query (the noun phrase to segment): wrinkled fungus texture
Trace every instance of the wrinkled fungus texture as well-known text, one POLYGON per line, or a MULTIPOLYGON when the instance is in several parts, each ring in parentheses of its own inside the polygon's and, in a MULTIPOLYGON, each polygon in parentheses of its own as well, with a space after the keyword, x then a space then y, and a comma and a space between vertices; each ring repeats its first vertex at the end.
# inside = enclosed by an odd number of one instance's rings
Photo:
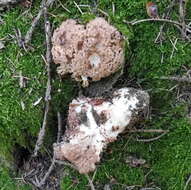
POLYGON ((145 91, 138 90, 131 88, 123 88, 118 90, 113 93, 112 98, 108 99, 100 98, 88 98, 86 97, 75 99, 71 102, 69 106, 68 123, 68 127, 65 133, 63 138, 63 142, 54 145, 54 151, 56 159, 63 160, 67 159, 76 166, 77 170, 81 173, 87 173, 95 170, 96 166, 95 164, 100 161, 100 154, 106 146, 107 144, 116 140, 118 135, 123 132, 126 128, 139 119, 140 115, 145 112, 149 104, 149 96, 145 91))
POLYGON ((88 23, 85 27, 85 25, 77 24, 75 20, 69 19, 62 23, 60 27, 55 30, 52 39, 52 45, 53 43, 52 51, 53 59, 55 63, 60 65, 57 69, 58 73, 63 76, 67 74, 72 74, 72 77, 77 81, 83 81, 82 85, 85 87, 89 85, 89 80, 97 81, 112 74, 121 68, 124 61, 124 50, 123 52, 124 41, 122 35, 118 32, 116 28, 107 23, 103 18, 96 18, 88 23))

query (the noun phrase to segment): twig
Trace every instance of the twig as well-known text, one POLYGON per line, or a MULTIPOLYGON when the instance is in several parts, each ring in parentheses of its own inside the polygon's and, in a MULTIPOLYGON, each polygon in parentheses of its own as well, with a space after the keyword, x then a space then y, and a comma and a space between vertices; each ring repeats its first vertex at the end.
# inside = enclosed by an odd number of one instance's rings
POLYGON ((71 13, 71 11, 64 6, 60 0, 58 0, 58 1, 62 8, 68 12, 69 13, 71 13))
POLYGON ((186 77, 182 77, 176 76, 178 77, 161 77, 160 79, 166 80, 170 80, 174 81, 183 82, 191 83, 191 78, 186 77))
POLYGON ((185 190, 187 189, 189 182, 190 184, 191 179, 191 175, 189 175, 189 177, 186 182, 184 189, 185 190))
POLYGON ((62 122, 61 116, 60 112, 57 112, 58 128, 57 137, 57 142, 58 144, 61 136, 62 122))
POLYGON ((0 0, 0 7, 7 6, 8 5, 17 4, 25 0, 0 0))
POLYGON ((74 3, 77 8, 82 15, 84 14, 76 2, 74 0, 74 3))
POLYGON ((19 47, 23 47, 26 52, 26 49, 24 45, 24 44, 20 30, 21 29, 16 28, 15 30, 14 28, 15 34, 15 35, 17 42, 19 46, 19 47))
POLYGON ((34 30, 39 22, 40 19, 44 12, 45 7, 47 7, 47 8, 53 4, 55 0, 47 0, 47 3, 46 0, 42 0, 41 4, 40 9, 37 16, 35 17, 31 25, 31 26, 27 32, 24 38, 24 44, 26 45, 30 43, 34 30))
POLYGON ((91 190, 95 190, 94 184, 93 183, 88 174, 85 174, 85 175, 88 180, 89 184, 91 188, 91 190))
POLYGON ((112 3, 112 9, 113 17, 115 14, 115 5, 113 1, 112 3))
POLYGON ((177 52, 176 44, 178 40, 178 38, 176 38, 173 44, 172 40, 170 40, 171 43, 173 47, 172 52, 170 58, 171 60, 174 54, 175 49, 177 52))
POLYGON ((55 159, 54 156, 51 164, 47 172, 41 181, 40 180, 39 187, 42 187, 45 183, 48 178, 53 170, 55 165, 55 159))
MULTIPOLYGON (((135 21, 130 21, 132 22, 126 21, 124 21, 124 23, 134 25, 139 24, 144 22, 148 22, 152 21, 157 22, 163 22, 170 23, 175 25, 182 26, 182 24, 176 21, 167 19, 156 19, 153 18, 149 19, 143 19, 135 21)), ((186 28, 191 29, 191 26, 186 25, 186 28)))
MULTIPOLYGON (((167 19, 168 19, 172 10, 172 9, 174 6, 176 2, 176 0, 173 0, 166 9, 165 13, 163 13, 162 18, 167 19)), ((160 30, 155 40, 155 43, 158 43, 159 40, 161 43, 162 39, 163 36, 162 35, 165 24, 164 22, 164 24, 160 26, 160 30)))
POLYGON ((155 129, 132 129, 127 132, 134 133, 160 133, 169 132, 169 130, 155 129))
POLYGON ((27 32, 24 38, 24 44, 27 45, 31 40, 33 32, 39 21, 44 12, 44 8, 45 6, 46 0, 42 0, 40 8, 40 12, 39 10, 38 14, 34 19, 31 25, 31 26, 27 32))
POLYGON ((68 162, 59 160, 55 160, 55 163, 62 165, 68 166, 74 169, 76 169, 76 167, 72 164, 68 162))
POLYGON ((108 13, 107 13, 101 9, 99 8, 96 10, 98 11, 107 17, 109 17, 108 13))
POLYGON ((33 156, 37 156, 37 154, 43 142, 46 128, 47 124, 47 121, 50 104, 51 96, 51 76, 50 65, 52 61, 51 50, 51 30, 50 23, 47 18, 47 14, 46 10, 47 10, 45 7, 45 24, 46 42, 46 54, 47 72, 47 78, 48 76, 47 82, 45 96, 45 109, 43 121, 42 128, 40 130, 37 141, 35 147, 34 151, 33 156))
POLYGON ((185 4, 183 0, 179 0, 179 11, 180 21, 182 24, 182 36, 185 40, 186 38, 186 30, 185 15, 185 4))
POLYGON ((167 131, 156 137, 148 139, 137 139, 138 142, 151 142, 159 139, 168 133, 168 129, 167 131))

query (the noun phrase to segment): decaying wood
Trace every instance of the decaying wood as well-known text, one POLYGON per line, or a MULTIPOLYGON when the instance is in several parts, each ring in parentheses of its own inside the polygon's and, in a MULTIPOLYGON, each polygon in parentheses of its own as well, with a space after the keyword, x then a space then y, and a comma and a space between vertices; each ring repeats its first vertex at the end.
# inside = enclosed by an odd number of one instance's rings
POLYGON ((51 73, 50 66, 52 61, 51 50, 51 28, 50 23, 47 18, 47 14, 46 10, 48 10, 45 8, 45 25, 46 43, 46 60, 47 74, 47 78, 48 76, 47 82, 45 96, 45 108, 43 122, 42 127, 40 130, 37 141, 35 147, 34 151, 33 156, 37 156, 39 149, 40 149, 43 142, 46 129, 48 116, 49 111, 50 107, 51 93, 51 73))

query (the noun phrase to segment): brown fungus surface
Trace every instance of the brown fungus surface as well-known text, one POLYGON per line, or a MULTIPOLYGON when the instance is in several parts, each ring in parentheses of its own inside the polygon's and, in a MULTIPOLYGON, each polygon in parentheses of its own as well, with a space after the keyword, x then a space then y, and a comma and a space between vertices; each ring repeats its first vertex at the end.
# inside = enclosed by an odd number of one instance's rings
POLYGON ((102 18, 96 18, 85 25, 77 24, 75 20, 70 19, 63 22, 60 27, 55 30, 52 39, 52 53, 55 64, 60 64, 56 71, 62 76, 68 74, 72 74, 72 77, 77 81, 82 81, 84 87, 89 86, 89 80, 96 81, 108 76, 117 71, 121 68, 124 61, 124 41, 122 35, 112 26, 102 18))

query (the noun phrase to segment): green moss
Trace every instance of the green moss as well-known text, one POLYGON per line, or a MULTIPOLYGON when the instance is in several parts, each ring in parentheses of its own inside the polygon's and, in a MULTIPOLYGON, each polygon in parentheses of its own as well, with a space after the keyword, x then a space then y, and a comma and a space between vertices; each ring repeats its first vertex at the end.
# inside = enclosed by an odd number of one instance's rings
MULTIPOLYGON (((98 168, 95 176, 94 183, 102 187, 113 178, 118 182, 112 189, 124 189, 123 184, 129 185, 137 185, 141 187, 148 186, 152 184, 166 190, 180 190, 184 188, 185 182, 191 170, 191 155, 190 146, 191 130, 190 123, 185 119, 186 112, 185 105, 180 105, 176 99, 176 92, 170 89, 177 83, 161 80, 160 76, 179 75, 185 73, 184 67, 191 68, 191 44, 185 42, 179 39, 179 34, 175 28, 167 23, 165 27, 165 40, 162 45, 153 43, 159 31, 161 23, 155 23, 147 22, 132 26, 125 24, 122 20, 130 20, 147 18, 145 7, 146 0, 139 0, 135 1, 125 0, 100 0, 98 6, 102 10, 107 13, 109 17, 104 16, 101 12, 97 11, 95 16, 87 7, 82 7, 83 16, 75 6, 73 1, 66 1, 62 4, 68 8, 70 12, 63 10, 59 2, 51 8, 50 12, 52 16, 50 18, 55 28, 64 20, 68 18, 78 19, 80 23, 85 23, 97 16, 103 16, 111 22, 129 41, 126 51, 128 67, 125 76, 129 81, 133 79, 144 89, 148 91, 151 97, 151 119, 146 121, 142 125, 146 128, 157 129, 161 128, 170 130, 170 132, 159 140, 149 143, 136 142, 136 138, 149 138, 158 134, 135 134, 124 137, 109 146, 112 151, 104 153, 102 161, 98 168), (145 159, 147 163, 147 167, 132 168, 125 163, 125 159, 132 154, 145 159), (171 59, 171 56, 173 47, 170 40, 174 42, 177 37, 178 39, 176 46, 177 49, 171 59), (115 6, 115 12, 112 11, 112 2, 115 6), (163 61, 160 60, 163 55, 163 61)), ((34 50, 27 53, 16 45, 8 34, 14 35, 14 28, 19 28, 23 34, 27 31, 31 21, 30 16, 20 16, 24 9, 17 7, 5 13, 3 17, 5 24, 1 26, 0 35, 0 39, 8 36, 9 40, 5 43, 6 48, 0 51, 0 141, 0 155, 10 163, 13 159, 12 154, 14 145, 17 144, 32 150, 40 127, 42 122, 44 105, 43 100, 35 108, 33 104, 38 98, 44 97, 44 93, 46 84, 46 73, 43 61, 41 57, 44 51, 43 21, 35 32, 32 42, 34 50), (27 81, 27 87, 22 89, 19 86, 19 80, 13 76, 20 74, 21 70, 23 75, 31 79, 27 81), (21 106, 21 100, 25 105, 24 111, 21 106)), ((77 92, 77 85, 72 81, 67 79, 59 80, 55 72, 56 68, 53 65, 53 81, 52 104, 49 125, 50 125, 46 140, 46 144, 50 145, 54 141, 55 127, 55 117, 57 111, 65 112, 68 108, 68 104, 77 92)), ((88 182, 86 178, 74 171, 67 168, 68 176, 62 179, 61 189, 87 189, 88 182)), ((7 169, 0 167, 0 185, 1 189, 21 189, 26 187, 19 187, 7 169)), ((165 0, 158 3, 160 15, 161 16, 169 1, 165 0)), ((178 7, 175 7, 172 17, 178 20, 178 7)), ((77 4, 90 4, 90 1, 80 0, 77 4)), ((32 10, 33 15, 37 13, 39 2, 36 2, 37 7, 32 10)), ((187 16, 190 17, 191 11, 190 11, 187 16)))
POLYGON ((0 170, 0 190, 19 190, 17 189, 22 190, 30 190, 31 188, 29 186, 25 185, 22 184, 22 182, 18 182, 18 184, 15 179, 14 180, 12 175, 11 177, 11 175, 8 170, 9 169, 7 169, 3 167, 1 167, 0 170))

